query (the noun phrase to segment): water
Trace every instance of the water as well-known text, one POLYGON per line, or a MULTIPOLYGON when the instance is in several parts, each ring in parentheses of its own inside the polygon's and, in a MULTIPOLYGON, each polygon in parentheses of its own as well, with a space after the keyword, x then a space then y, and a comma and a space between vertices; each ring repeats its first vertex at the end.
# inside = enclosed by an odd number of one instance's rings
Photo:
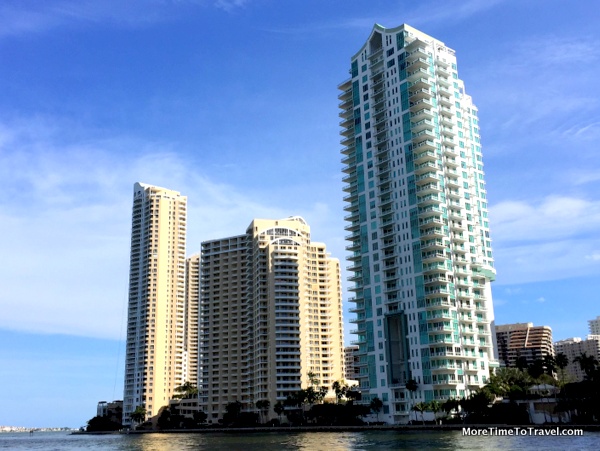
POLYGON ((463 436, 460 431, 434 432, 364 431, 366 432, 330 432, 292 433, 282 432, 237 434, 205 433, 207 434, 184 433, 129 435, 72 435, 62 432, 36 432, 31 436, 27 433, 0 433, 0 449, 17 450, 71 451, 77 450, 169 451, 190 450, 233 451, 237 450, 250 451, 277 451, 284 450, 327 451, 394 450, 398 449, 409 450, 525 450, 529 451, 550 450, 592 450, 596 451, 600 449, 600 432, 585 432, 583 437, 536 437, 532 436, 500 437, 463 436))

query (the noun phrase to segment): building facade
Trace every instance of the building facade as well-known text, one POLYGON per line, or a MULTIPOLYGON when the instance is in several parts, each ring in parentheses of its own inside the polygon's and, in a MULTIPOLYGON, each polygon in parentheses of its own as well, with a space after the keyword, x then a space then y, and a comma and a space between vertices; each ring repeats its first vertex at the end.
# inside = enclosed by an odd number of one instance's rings
POLYGON ((340 84, 340 107, 345 200, 349 255, 355 318, 360 370, 359 380, 365 403, 376 397, 383 401, 383 410, 379 417, 390 423, 407 422, 412 403, 467 395, 485 383, 491 367, 496 365, 493 332, 494 317, 490 282, 495 278, 488 220, 487 204, 477 110, 458 75, 455 52, 443 43, 407 25, 391 29, 375 25, 367 41, 351 59, 350 78, 340 84), (412 393, 405 386, 410 379, 416 381, 418 389, 412 393))
POLYGON ((228 403, 240 401, 244 411, 257 411, 255 402, 269 400, 271 407, 292 393, 309 386, 309 373, 313 373, 323 387, 343 378, 343 336, 339 261, 328 256, 324 244, 311 242, 310 228, 302 218, 294 217, 281 220, 254 220, 243 235, 203 242, 201 248, 200 305, 200 406, 208 415, 209 422, 215 422, 223 416, 228 403))
POLYGON ((516 323, 495 326, 499 361, 502 367, 516 367, 520 365, 531 365, 537 360, 555 356, 552 337, 552 329, 548 326, 533 326, 533 323, 516 323), (518 363, 520 358, 523 359, 522 363, 518 363))
POLYGON ((359 354, 358 356, 359 347, 355 345, 351 346, 346 346, 344 349, 344 376, 346 380, 357 381, 360 371, 359 363, 360 361, 359 354))
POLYGON ((127 334, 123 413, 123 425, 132 425, 130 415, 138 407, 144 407, 148 418, 156 417, 162 407, 167 406, 175 388, 185 382, 185 327, 186 317, 185 266, 187 206, 187 198, 176 191, 140 183, 135 183, 134 188, 132 223, 127 334))
MULTIPOLYGON (((568 363, 564 375, 567 382, 579 382, 584 380, 586 375, 582 369, 577 359, 584 354, 592 357, 600 362, 600 335, 588 335, 586 340, 576 337, 563 340, 554 343, 554 350, 557 355, 561 353, 567 357, 568 363)), ((556 371, 560 374, 560 370, 556 371)))
POLYGON ((590 335, 600 335, 600 315, 596 318, 588 321, 589 327, 590 335))
POLYGON ((200 280, 200 255, 196 254, 186 258, 185 264, 185 314, 184 337, 184 380, 192 383, 198 385, 199 347, 199 302, 200 292, 199 288, 200 280))

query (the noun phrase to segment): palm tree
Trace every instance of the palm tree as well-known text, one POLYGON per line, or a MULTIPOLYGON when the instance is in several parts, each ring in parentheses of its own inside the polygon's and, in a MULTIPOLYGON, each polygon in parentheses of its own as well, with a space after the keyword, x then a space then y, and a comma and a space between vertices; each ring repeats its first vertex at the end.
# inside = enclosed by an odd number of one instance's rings
MULTIPOLYGON (((405 387, 411 394, 410 396, 412 401, 414 394, 418 388, 418 384, 417 384, 416 380, 415 380, 411 378, 406 382, 405 387)), ((409 414, 409 421, 410 419, 410 412, 409 414)), ((415 415, 415 421, 416 419, 416 413, 415 415)), ((411 411, 413 410, 411 406, 411 411)))
POLYGON ((370 407, 372 411, 376 413, 378 423, 379 421, 379 420, 378 416, 383 406, 383 402, 377 397, 373 398, 370 404, 370 407))
POLYGON ((564 369, 568 366, 569 362, 568 358, 567 357, 564 353, 558 353, 555 357, 555 361, 556 367, 558 367, 560 371, 560 385, 563 385, 565 381, 564 369))
POLYGON ((280 401, 278 401, 274 406, 273 409, 274 411, 278 416, 281 424, 281 416, 282 414, 285 410, 284 404, 280 401))
POLYGON ((448 398, 442 405, 442 409, 449 415, 454 411, 458 412, 459 407, 461 402, 457 399, 453 398, 448 398))
POLYGON ((574 362, 579 363, 581 369, 586 375, 586 379, 591 379, 598 363, 598 361, 592 355, 588 356, 585 352, 580 355, 574 358, 574 362))
POLYGON ((428 404, 423 402, 419 402, 413 406, 413 410, 416 412, 420 412, 421 414, 422 423, 424 426, 424 418, 423 414, 428 408, 428 404))
POLYGON ((265 412, 267 415, 270 407, 270 401, 268 400, 260 400, 255 403, 256 407, 259 411, 259 412, 261 419, 261 423, 264 423, 264 418, 265 412))
POLYGON ((187 381, 182 385, 177 387, 173 390, 178 394, 174 396, 174 399, 187 399, 195 397, 198 393, 198 389, 192 382, 187 381))
POLYGON ((345 396, 348 389, 348 385, 342 381, 336 381, 332 384, 332 388, 335 393, 336 397, 336 404, 339 404, 340 399, 345 396))
POLYGON ((137 406, 135 410, 131 414, 130 416, 131 420, 138 424, 143 422, 146 418, 147 413, 145 408, 142 406, 137 406))
POLYGON ((438 421, 437 415, 442 409, 441 403, 436 400, 434 400, 430 402, 428 406, 430 411, 431 410, 434 414, 434 419, 437 426, 437 419, 438 421))

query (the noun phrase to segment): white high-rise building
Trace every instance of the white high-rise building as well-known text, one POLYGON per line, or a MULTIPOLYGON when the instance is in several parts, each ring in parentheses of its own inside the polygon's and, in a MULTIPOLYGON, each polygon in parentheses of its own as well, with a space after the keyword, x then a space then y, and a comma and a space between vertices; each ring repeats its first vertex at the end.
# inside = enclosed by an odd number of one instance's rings
POLYGON ((130 414, 138 407, 143 407, 147 413, 147 418, 155 418, 162 407, 167 406, 175 388, 183 384, 187 375, 185 331, 186 313, 185 269, 187 198, 172 190, 144 184, 136 183, 134 188, 131 243, 129 300, 124 390, 123 423, 131 426, 130 414))
POLYGON ((361 370, 359 381, 365 403, 378 396, 384 404, 380 417, 391 423, 408 422, 410 408, 415 402, 464 396, 485 384, 491 367, 496 366, 493 309, 490 283, 495 277, 488 221, 488 212, 477 110, 458 75, 456 53, 443 43, 407 25, 391 29, 375 25, 367 41, 351 59, 350 78, 339 85, 343 164, 348 246, 354 307, 357 341, 361 370), (416 392, 412 393, 405 386, 411 379, 417 382, 416 392))
POLYGON ((599 335, 600 337, 600 316, 599 316, 594 319, 588 321, 590 334, 593 335, 599 335))

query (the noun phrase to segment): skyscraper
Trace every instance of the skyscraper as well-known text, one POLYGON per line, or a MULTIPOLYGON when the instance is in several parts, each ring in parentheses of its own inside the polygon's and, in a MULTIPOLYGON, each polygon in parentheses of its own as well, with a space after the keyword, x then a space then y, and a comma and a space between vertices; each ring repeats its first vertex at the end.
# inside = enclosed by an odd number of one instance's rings
POLYGON ((341 297, 339 261, 328 256, 325 245, 311 241, 309 227, 301 217, 292 217, 280 220, 254 219, 243 235, 203 242, 201 248, 200 327, 200 407, 207 412, 210 421, 215 422, 224 415, 227 404, 239 401, 245 411, 256 411, 256 401, 269 401, 271 406, 310 384, 309 373, 313 373, 322 386, 330 387, 334 382, 343 378, 343 343, 341 297))
POLYGON ((134 186, 131 244, 129 298, 124 390, 123 422, 126 426, 131 424, 131 413, 138 407, 144 407, 148 418, 155 417, 162 406, 167 406, 175 388, 185 382, 185 304, 186 294, 185 289, 186 211, 187 198, 174 191, 136 182, 134 186))
POLYGON ((378 396, 383 402, 382 417, 388 422, 407 422, 412 403, 467 395, 485 383, 490 367, 496 365, 493 326, 494 319, 490 284, 495 274, 488 223, 487 204, 477 111, 458 76, 455 52, 443 43, 407 25, 391 29, 375 25, 367 41, 351 59, 350 78, 340 84, 340 106, 345 202, 351 277, 356 328, 361 370, 359 380, 365 403, 378 396), (412 379, 417 383, 417 390, 410 394, 405 384, 412 379))

